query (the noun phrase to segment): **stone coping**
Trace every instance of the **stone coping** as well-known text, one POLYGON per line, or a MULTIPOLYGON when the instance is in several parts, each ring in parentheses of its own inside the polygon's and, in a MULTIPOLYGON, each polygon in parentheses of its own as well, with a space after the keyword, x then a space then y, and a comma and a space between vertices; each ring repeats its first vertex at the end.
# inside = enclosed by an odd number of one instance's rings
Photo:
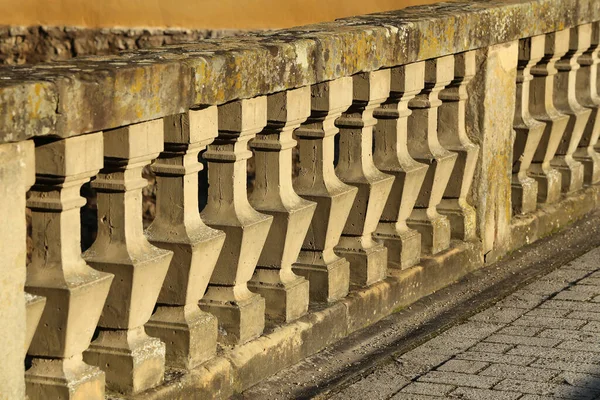
MULTIPOLYGON (((253 341, 225 351, 198 367, 189 371, 169 370, 166 375, 165 384, 134 396, 123 396, 110 393, 109 398, 115 400, 119 399, 144 400, 198 398, 226 399, 315 353, 358 330, 372 324, 419 299, 447 286, 484 264, 481 243, 477 241, 466 242, 454 241, 449 249, 433 257, 425 257, 420 264, 405 270, 388 270, 388 279, 364 289, 353 290, 345 299, 324 307, 310 310, 308 314, 296 321, 274 328, 253 341)), ((558 231, 589 214, 600 207, 600 187, 593 186, 567 197, 555 204, 542 207, 535 212, 523 217, 515 218, 511 228, 512 234, 511 250, 515 250, 558 231)))
POLYGON ((128 52, 115 56, 82 57, 63 62, 0 68, 0 143, 24 140, 31 137, 48 135, 65 137, 114 128, 183 112, 192 107, 225 103, 233 100, 258 96, 330 80, 360 72, 395 66, 546 33, 600 20, 600 3, 596 0, 460 0, 344 19, 336 21, 282 30, 257 33, 242 37, 218 39, 128 52))

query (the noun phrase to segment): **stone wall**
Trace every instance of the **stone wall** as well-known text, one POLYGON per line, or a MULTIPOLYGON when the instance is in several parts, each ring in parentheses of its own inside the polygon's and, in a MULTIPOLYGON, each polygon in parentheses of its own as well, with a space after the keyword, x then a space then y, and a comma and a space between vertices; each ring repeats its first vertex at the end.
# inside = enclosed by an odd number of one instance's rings
POLYGON ((234 36, 242 31, 224 30, 149 29, 93 29, 73 27, 58 27, 36 26, 27 27, 15 26, 0 26, 0 64, 14 65, 27 63, 32 64, 51 61, 64 60, 79 56, 116 54, 120 51, 160 47, 166 45, 197 41, 202 39, 234 36))

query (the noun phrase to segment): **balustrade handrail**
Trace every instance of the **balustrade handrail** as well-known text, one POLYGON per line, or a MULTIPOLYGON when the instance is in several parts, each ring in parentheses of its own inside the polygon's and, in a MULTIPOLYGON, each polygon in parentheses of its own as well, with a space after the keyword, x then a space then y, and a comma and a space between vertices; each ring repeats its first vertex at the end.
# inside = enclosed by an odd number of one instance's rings
POLYGON ((173 45, 127 52, 112 56, 78 57, 67 61, 35 65, 0 68, 0 143, 14 142, 37 136, 69 137, 155 119, 183 112, 194 107, 219 104, 300 87, 356 74, 466 51, 568 28, 600 19, 600 4, 595 0, 468 1, 463 0, 343 19, 337 21, 281 30, 250 34, 244 37, 211 39, 196 43, 173 45))

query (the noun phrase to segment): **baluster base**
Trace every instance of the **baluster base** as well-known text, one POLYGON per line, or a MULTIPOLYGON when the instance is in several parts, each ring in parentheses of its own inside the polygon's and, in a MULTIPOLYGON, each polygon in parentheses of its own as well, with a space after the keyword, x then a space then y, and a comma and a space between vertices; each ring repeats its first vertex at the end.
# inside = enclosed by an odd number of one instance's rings
POLYGON ((537 209, 538 187, 536 180, 530 177, 520 178, 514 173, 512 180, 511 187, 511 198, 513 213, 524 215, 533 212, 537 209))
POLYGON ((476 213, 474 208, 463 200, 457 199, 443 199, 437 207, 438 212, 447 218, 450 224, 451 234, 451 239, 455 239, 463 241, 469 241, 476 238, 476 213))
POLYGON ((578 148, 574 155, 575 160, 576 160, 583 164, 584 170, 584 184, 587 186, 594 185, 600 183, 600 155, 592 148, 583 147, 585 148, 578 148))
POLYGON ((407 221, 407 225, 411 228, 417 230, 421 235, 421 249, 424 254, 429 254, 434 255, 449 248, 450 244, 451 234, 450 222, 446 217, 436 212, 432 217, 428 215, 427 209, 421 208, 415 208, 407 221))
POLYGON ((584 170, 584 165, 572 158, 567 158, 561 155, 557 155, 551 162, 551 166, 557 170, 561 175, 561 189, 563 193, 567 194, 575 192, 583 188, 584 170))
POLYGON ((264 330, 265 322, 265 299, 259 295, 252 293, 247 289, 243 299, 239 300, 233 298, 232 287, 221 287, 211 285, 203 298, 200 302, 201 309, 214 315, 218 321, 218 342, 224 345, 232 346, 243 344, 260 336, 264 330), (225 292, 230 295, 222 296, 225 292))
POLYGON ((322 252, 301 250, 298 260, 293 266, 293 272, 304 277, 309 281, 310 297, 310 302, 333 302, 345 297, 348 294, 350 273, 349 264, 346 259, 338 257, 332 261, 327 263, 323 261, 322 252))
POLYGON ((386 278, 387 270, 387 248, 380 243, 376 242, 371 239, 365 241, 363 237, 349 236, 343 235, 334 251, 349 262, 349 276, 350 284, 364 287, 369 286, 386 278))
POLYGON ((29 293, 25 292, 26 314, 25 347, 25 351, 28 350, 32 340, 46 304, 46 299, 45 297, 33 295, 29 293))
POLYGON ((556 170, 548 167, 545 172, 541 163, 532 163, 530 170, 530 176, 535 179, 538 185, 538 195, 537 202, 541 204, 553 204, 559 201, 561 197, 561 185, 562 175, 556 170))
POLYGON ((30 400, 64 399, 75 400, 104 400, 105 386, 105 375, 101 370, 83 362, 81 354, 67 359, 49 359, 33 358, 31 368, 25 373, 26 387, 26 394, 30 400))
POLYGON ((84 352, 84 360, 91 365, 95 365, 104 370, 106 377, 106 387, 112 390, 128 394, 138 393, 162 384, 165 367, 165 345, 159 339, 150 337, 144 332, 144 326, 128 330, 101 330, 97 339, 92 342, 88 350, 84 352))
POLYGON ((380 222, 374 236, 375 239, 383 243, 387 250, 387 260, 388 268, 401 269, 406 269, 418 264, 420 262, 421 250, 421 234, 415 230, 406 228, 404 231, 397 231, 395 222, 380 222))
POLYGON ((261 267, 257 267, 253 279, 247 283, 250 290, 260 295, 265 299, 266 309, 266 314, 269 319, 276 322, 291 322, 301 317, 307 313, 309 301, 309 283, 304 277, 296 276, 290 281, 283 283, 280 278, 281 270, 277 269, 269 269, 261 267))
POLYGON ((149 321, 145 324, 145 329, 148 335, 159 338, 166 344, 166 364, 171 367, 189 369, 196 367, 216 354, 218 325, 217 320, 212 314, 201 311, 196 303, 185 306, 159 306, 149 321))

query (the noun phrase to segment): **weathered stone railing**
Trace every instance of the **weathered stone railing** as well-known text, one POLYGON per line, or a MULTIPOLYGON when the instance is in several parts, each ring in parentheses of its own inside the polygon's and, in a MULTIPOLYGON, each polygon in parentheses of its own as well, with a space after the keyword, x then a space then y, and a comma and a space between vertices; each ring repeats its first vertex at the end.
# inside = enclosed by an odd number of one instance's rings
POLYGON ((245 37, 163 47, 108 57, 79 58, 68 62, 0 69, 1 292, 0 321, 3 361, 0 365, 0 399, 103 398, 105 390, 139 398, 228 397, 352 332, 449 283, 473 269, 552 232, 600 206, 599 105, 600 3, 594 0, 531 0, 523 1, 464 1, 409 9, 245 37), (90 248, 81 251, 80 190, 89 180, 97 196, 97 236, 90 248), (142 222, 142 169, 149 165, 156 177, 156 218, 145 231, 142 222), (31 214, 31 260, 27 263, 26 209, 31 214), (208 182, 199 179, 201 151, 208 171, 208 182), (253 189, 247 192, 248 160, 253 160, 253 189), (207 193, 206 206, 199 211, 199 193, 207 193))

